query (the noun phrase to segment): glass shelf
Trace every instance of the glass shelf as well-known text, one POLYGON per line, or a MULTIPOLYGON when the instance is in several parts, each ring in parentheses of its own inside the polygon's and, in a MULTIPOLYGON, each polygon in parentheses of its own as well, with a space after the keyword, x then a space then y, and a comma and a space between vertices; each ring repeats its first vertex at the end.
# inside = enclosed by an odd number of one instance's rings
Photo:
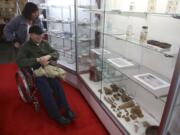
POLYGON ((40 9, 44 9, 53 8, 67 8, 75 6, 73 5, 52 5, 44 3, 41 3, 39 6, 40 9))
POLYGON ((110 11, 106 11, 107 14, 121 15, 125 16, 129 16, 140 17, 145 18, 150 15, 153 15, 165 17, 176 17, 180 16, 180 14, 172 13, 165 13, 151 12, 136 12, 126 11, 116 10, 112 10, 110 11))
POLYGON ((95 9, 96 7, 97 6, 92 6, 88 5, 90 6, 86 5, 79 5, 76 7, 84 9, 95 9))
POLYGON ((65 32, 57 30, 51 30, 47 32, 48 35, 58 37, 56 38, 68 39, 71 40, 69 39, 73 39, 74 36, 73 33, 69 32, 65 32))
POLYGON ((79 22, 79 20, 77 24, 80 26, 88 26, 93 25, 91 23, 87 22, 79 22))
POLYGON ((112 31, 105 30, 107 31, 99 30, 102 28, 98 27, 97 28, 93 27, 89 27, 88 29, 94 30, 95 32, 95 30, 104 34, 110 37, 112 37, 118 40, 120 40, 128 42, 134 45, 136 45, 147 49, 153 51, 157 53, 162 54, 166 57, 171 58, 176 57, 178 52, 171 51, 171 49, 170 48, 166 49, 158 47, 159 46, 155 46, 145 43, 141 43, 136 39, 126 39, 126 35, 124 31, 122 31, 116 32, 119 30, 113 30, 115 31, 111 30, 112 31))
MULTIPOLYGON (((130 80, 134 82, 139 85, 152 94, 157 98, 161 99, 162 94, 163 95, 166 95, 168 93, 169 87, 162 88, 157 90, 154 90, 141 82, 134 77, 135 76, 141 74, 149 73, 154 75, 160 78, 168 83, 170 83, 170 80, 166 77, 155 72, 148 68, 138 64, 133 61, 130 60, 120 56, 117 54, 112 52, 109 54, 103 55, 105 62, 106 63, 109 65, 111 65, 114 69, 115 70, 119 71, 119 72, 125 76, 130 80), (109 60, 109 59, 113 59, 115 58, 121 58, 128 61, 128 62, 133 63, 133 65, 127 66, 123 68, 121 68, 114 64, 110 61, 109 60)), ((103 57, 99 57, 100 60, 103 57)))
POLYGON ((113 37, 117 39, 118 40, 120 40, 128 42, 134 45, 136 45, 147 49, 155 52, 158 53, 162 54, 166 57, 175 57, 177 54, 177 52, 175 52, 171 51, 171 50, 170 48, 166 49, 165 49, 155 46, 145 43, 141 43, 136 39, 130 38, 132 39, 126 39, 126 35, 125 34, 123 35, 114 35, 110 36, 113 37))
POLYGON ((57 23, 67 24, 71 24, 75 22, 70 20, 65 21, 60 19, 42 19, 42 21, 50 22, 57 23))
MULTIPOLYGON (((52 32, 48 32, 47 34, 54 37, 62 39, 69 40, 75 42, 75 37, 73 36, 74 37, 70 37, 63 35, 63 32, 54 33, 52 32)), ((77 43, 80 43, 93 41, 96 39, 88 38, 77 38, 77 43)))
POLYGON ((143 18, 147 17, 147 13, 145 12, 134 12, 124 11, 116 10, 112 10, 110 11, 106 11, 107 14, 117 15, 128 16, 139 17, 143 18))
POLYGON ((86 28, 91 30, 100 32, 100 33, 110 36, 120 35, 124 35, 125 33, 126 32, 120 29, 115 29, 103 28, 105 29, 101 28, 103 27, 97 26, 94 24, 90 26, 87 26, 86 28))
POLYGON ((164 56, 169 58, 176 57, 177 53, 177 52, 170 51, 172 50, 170 49, 171 48, 165 49, 155 46, 145 43, 141 43, 136 39, 126 39, 126 36, 125 31, 121 30, 113 29, 109 30, 111 29, 104 29, 103 31, 102 27, 97 27, 94 25, 90 26, 87 27, 87 28, 92 30, 97 31, 106 35, 117 39, 118 40, 120 40, 128 42, 134 45, 136 45, 147 49, 153 51, 157 53, 163 54, 164 56))
POLYGON ((99 9, 91 7, 86 6, 82 7, 80 5, 79 9, 80 8, 84 9, 84 11, 87 11, 91 13, 100 14, 105 14, 103 13, 107 14, 118 15, 126 16, 130 17, 128 16, 138 17, 145 18, 150 15, 153 15, 165 17, 171 17, 175 18, 180 19, 180 14, 174 13, 166 13, 150 12, 137 12, 127 11, 115 10, 117 9, 106 11, 102 9, 99 9))
POLYGON ((81 42, 85 42, 94 41, 96 39, 90 38, 86 38, 80 37, 82 38, 77 38, 77 41, 81 43, 81 42))
POLYGON ((56 19, 42 19, 42 21, 50 22, 57 23, 62 23, 63 21, 64 20, 56 19))

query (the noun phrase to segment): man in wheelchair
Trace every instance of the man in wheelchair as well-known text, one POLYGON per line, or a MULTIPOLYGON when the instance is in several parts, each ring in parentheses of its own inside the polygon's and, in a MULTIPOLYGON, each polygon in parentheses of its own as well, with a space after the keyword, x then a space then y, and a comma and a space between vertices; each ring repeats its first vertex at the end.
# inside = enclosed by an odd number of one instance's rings
MULTIPOLYGON (((46 110, 51 118, 52 118, 58 123, 63 125, 68 124, 75 118, 75 114, 71 111, 70 106, 69 106, 62 87, 58 78, 50 78, 46 76, 36 76, 35 79, 35 85, 40 94, 41 97, 46 110), (63 108, 65 111, 65 113, 60 115, 59 111, 59 107, 63 108)), ((39 68, 45 66, 49 65, 51 61, 57 61, 57 60, 59 56, 58 52, 54 49, 46 42, 42 40, 42 38, 43 30, 38 26, 33 26, 29 29, 30 39, 30 40, 24 43, 24 44, 19 50, 16 61, 19 68, 25 68, 23 67, 33 68, 34 70, 39 68)))

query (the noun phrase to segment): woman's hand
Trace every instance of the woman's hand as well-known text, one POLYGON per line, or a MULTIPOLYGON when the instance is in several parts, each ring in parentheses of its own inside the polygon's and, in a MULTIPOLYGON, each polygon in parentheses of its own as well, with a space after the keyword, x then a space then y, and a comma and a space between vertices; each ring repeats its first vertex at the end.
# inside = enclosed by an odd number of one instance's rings
POLYGON ((19 48, 20 47, 20 43, 19 42, 15 42, 14 45, 15 48, 19 48))

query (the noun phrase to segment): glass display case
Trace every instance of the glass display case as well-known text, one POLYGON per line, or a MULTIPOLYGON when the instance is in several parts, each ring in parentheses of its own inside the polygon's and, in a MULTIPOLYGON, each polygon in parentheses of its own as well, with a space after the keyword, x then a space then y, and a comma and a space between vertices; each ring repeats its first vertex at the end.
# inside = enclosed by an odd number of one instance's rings
POLYGON ((61 66, 65 66, 64 67, 73 71, 76 71, 76 61, 75 33, 75 10, 74 6, 75 2, 74 0, 67 0, 69 1, 63 0, 59 1, 53 0, 45 0, 45 2, 39 4, 40 12, 40 18, 41 18, 44 25, 44 28, 47 29, 48 41, 52 46, 53 47, 59 52, 60 56, 58 62, 61 66))
MULTIPOLYGON (((100 89, 101 87, 102 73, 102 51, 103 45, 104 39, 103 41, 104 31, 104 15, 106 14, 99 14, 99 12, 103 12, 104 8, 103 4, 101 0, 85 0, 87 1, 82 0, 78 0, 77 3, 77 54, 77 70, 80 75, 81 78, 87 83, 90 88, 95 87, 96 89, 100 89), (96 12, 91 12, 93 11, 98 11, 96 12)), ((100 100, 100 94, 98 91, 94 91, 94 93, 100 100)))
POLYGON ((140 135, 144 135, 148 126, 159 126, 162 118, 167 99, 175 65, 180 44, 179 36, 180 32, 176 29, 180 28, 180 20, 178 19, 180 15, 180 2, 176 0, 162 0, 145 0, 141 1, 137 0, 77 0, 77 25, 77 71, 81 79, 87 86, 89 90, 120 129, 123 134, 140 135))

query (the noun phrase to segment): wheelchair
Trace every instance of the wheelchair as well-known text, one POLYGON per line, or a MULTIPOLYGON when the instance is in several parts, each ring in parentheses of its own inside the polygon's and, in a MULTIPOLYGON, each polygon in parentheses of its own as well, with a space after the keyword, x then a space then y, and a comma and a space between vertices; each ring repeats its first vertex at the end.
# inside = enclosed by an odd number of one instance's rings
POLYGON ((40 106, 37 94, 37 88, 35 86, 35 78, 33 74, 33 71, 31 69, 27 68, 21 68, 16 72, 15 79, 16 77, 16 82, 18 90, 20 96, 23 101, 23 102, 28 103, 33 103, 34 107, 36 112, 39 112, 40 106))

